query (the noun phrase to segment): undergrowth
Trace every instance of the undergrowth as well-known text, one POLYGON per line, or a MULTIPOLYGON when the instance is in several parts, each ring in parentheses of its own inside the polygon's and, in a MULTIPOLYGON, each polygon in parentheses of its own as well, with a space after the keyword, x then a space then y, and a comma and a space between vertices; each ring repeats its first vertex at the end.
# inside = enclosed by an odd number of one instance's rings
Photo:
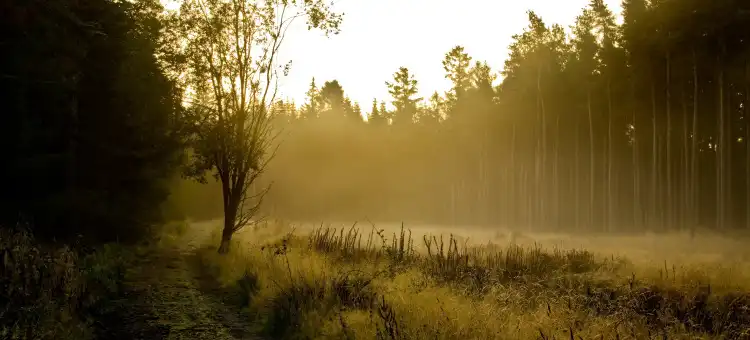
POLYGON ((98 316, 107 312, 108 301, 119 293, 126 266, 130 258, 129 252, 123 247, 113 244, 103 245, 91 251, 85 252, 67 245, 47 244, 37 241, 28 229, 18 228, 0 228, 0 315, 0 339, 89 339, 95 337, 96 326, 95 321, 98 316))
POLYGON ((306 236, 284 235, 281 239, 254 241, 252 232, 238 242, 234 253, 224 257, 205 251, 205 263, 214 267, 216 277, 228 287, 238 289, 261 326, 260 331, 274 339, 342 338, 347 339, 643 339, 750 338, 750 295, 742 291, 714 291, 710 285, 677 281, 675 269, 665 268, 660 281, 623 274, 627 267, 627 260, 611 257, 601 257, 585 250, 544 249, 540 246, 524 247, 513 245, 467 246, 452 235, 447 237, 427 235, 417 245, 408 229, 389 235, 374 228, 363 233, 355 227, 336 229, 320 226, 306 236))

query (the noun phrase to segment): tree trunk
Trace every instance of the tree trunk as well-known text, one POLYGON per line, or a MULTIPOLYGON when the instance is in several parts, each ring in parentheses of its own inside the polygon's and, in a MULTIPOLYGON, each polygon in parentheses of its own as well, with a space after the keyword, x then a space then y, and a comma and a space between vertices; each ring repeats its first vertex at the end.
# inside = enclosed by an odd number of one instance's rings
POLYGON ((588 119, 589 127, 590 159, 590 165, 589 174, 590 178, 589 185, 589 217, 589 227, 593 228, 595 224, 594 212, 595 200, 595 148, 594 139, 593 116, 591 104, 591 90, 590 87, 587 91, 587 99, 588 119))
POLYGON ((537 88, 540 114, 541 118, 540 124, 541 144, 541 152, 540 177, 538 184, 540 187, 538 198, 539 202, 538 214, 539 219, 538 223, 543 228, 547 227, 547 220, 548 216, 546 200, 548 195, 547 170, 548 157, 547 150, 547 130, 546 113, 542 88, 542 83, 541 64, 537 81, 537 88))
POLYGON ((219 175, 222 187, 222 192, 224 216, 224 225, 222 229, 222 236, 218 250, 219 254, 225 254, 229 252, 229 247, 232 236, 236 229, 235 224, 241 199, 240 192, 241 189, 232 187, 230 178, 227 172, 223 171, 219 175))
POLYGON ((234 215, 225 214, 224 221, 224 225, 222 230, 222 234, 220 244, 218 251, 219 254, 225 254, 229 252, 229 248, 232 236, 233 236, 234 224, 235 224, 234 215))
POLYGON ((693 64, 693 106, 691 152, 690 177, 690 200, 689 205, 691 221, 690 229, 693 231, 699 222, 700 216, 697 207, 698 188, 697 181, 697 163, 698 115, 698 99, 699 91, 697 67, 697 58, 695 50, 694 48, 692 52, 693 64))
POLYGON ((650 204, 650 228, 655 228, 659 211, 659 202, 657 198, 658 188, 659 185, 657 168, 658 164, 658 148, 656 110, 655 85, 653 81, 651 81, 651 91, 652 113, 652 151, 651 174, 651 181, 650 204))
POLYGON ((537 70, 536 88, 537 122, 537 128, 534 173, 534 203, 529 213, 532 220, 532 225, 538 227, 543 219, 543 214, 542 209, 544 205, 543 201, 544 177, 543 173, 544 161, 544 119, 541 95, 541 63, 537 70))
POLYGON ((720 230, 724 230, 724 220, 725 216, 724 211, 724 197, 725 193, 724 188, 725 148, 726 150, 725 137, 725 133, 724 129, 725 125, 724 108, 724 77, 723 66, 721 63, 721 57, 717 55, 718 81, 718 101, 719 105, 718 120, 718 143, 717 180, 717 226, 720 230))
POLYGON ((634 78, 631 82, 631 93, 632 127, 632 150, 633 184, 633 222, 636 227, 642 228, 642 211, 640 189, 640 173, 639 150, 639 129, 637 125, 636 94, 635 96, 635 82, 634 78))
POLYGON ((746 59, 745 66, 745 85, 743 109, 743 117, 745 121, 745 132, 743 137, 746 150, 746 179, 745 177, 746 185, 745 205, 746 213, 745 228, 750 230, 750 116, 750 108, 747 107, 750 105, 750 63, 746 59))
POLYGON ((513 123, 512 128, 511 157, 511 165, 509 173, 511 181, 508 186, 513 190, 509 193, 510 211, 511 214, 510 219, 510 224, 515 228, 519 222, 518 212, 520 208, 519 203, 520 197, 518 187, 520 183, 518 174, 518 170, 516 156, 517 136, 515 123, 513 123))
POLYGON ((724 102, 723 87, 723 71, 720 58, 721 57, 717 56, 716 65, 718 88, 718 102, 717 127, 717 135, 715 151, 716 156, 716 160, 715 164, 716 168, 716 213, 715 220, 716 228, 723 229, 723 159, 724 139, 724 135, 723 106, 724 102))
POLYGON ((559 150, 560 146, 559 135, 560 115, 558 114, 556 118, 555 136, 554 151, 553 174, 552 178, 553 182, 553 217, 554 225, 556 232, 560 226, 560 220, 561 216, 560 211, 560 204, 559 195, 560 191, 559 170, 559 150))
POLYGON ((607 130, 608 137, 607 148, 608 157, 607 160, 607 192, 606 196, 607 204, 607 225, 606 227, 608 232, 612 232, 613 222, 613 215, 614 211, 613 206, 612 177, 613 150, 612 131, 612 109, 611 86, 610 81, 608 78, 607 84, 608 119, 607 130))
POLYGON ((673 183, 672 172, 672 152, 671 148, 672 140, 671 94, 670 84, 671 72, 671 56, 669 52, 667 52, 666 59, 666 108, 666 182, 667 186, 666 193, 666 207, 665 211, 666 215, 666 228, 672 229, 674 223, 673 219, 674 213, 673 183))
POLYGON ((581 223, 581 210, 584 206, 581 204, 580 181, 581 177, 580 176, 580 120, 579 115, 577 115, 575 125, 575 139, 574 162, 575 160, 574 169, 574 184, 575 206, 575 226, 576 230, 580 231, 581 223))
POLYGON ((690 213, 689 202, 689 190, 690 186, 688 174, 690 173, 689 164, 689 153, 688 130, 689 122, 687 105, 687 101, 684 84, 680 84, 681 94, 682 124, 682 142, 681 163, 682 169, 680 197, 680 207, 678 217, 679 229, 684 230, 689 221, 688 217, 690 213))

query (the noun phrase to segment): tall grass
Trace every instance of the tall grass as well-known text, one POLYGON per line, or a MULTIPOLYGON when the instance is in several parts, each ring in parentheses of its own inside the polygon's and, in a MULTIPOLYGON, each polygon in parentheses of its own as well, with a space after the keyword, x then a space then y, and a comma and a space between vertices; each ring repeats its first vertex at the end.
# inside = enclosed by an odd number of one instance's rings
POLYGON ((104 246, 91 253, 83 254, 65 245, 46 245, 36 241, 31 233, 25 228, 0 228, 0 314, 0 339, 87 339, 96 336, 93 320, 97 315, 106 312, 106 300, 119 292, 127 260, 126 254, 121 247, 114 245, 104 246))
POLYGON ((506 245, 468 246, 451 234, 447 237, 428 235, 417 245, 409 231, 403 228, 390 236, 375 228, 362 232, 355 226, 334 229, 320 225, 306 236, 287 235, 276 241, 253 242, 253 235, 249 234, 239 247, 243 255, 232 263, 213 255, 209 263, 238 274, 226 284, 238 286, 240 278, 253 282, 254 292, 245 295, 268 335, 282 339, 305 338, 386 339, 590 339, 633 339, 658 338, 681 339, 712 338, 741 339, 750 337, 750 295, 741 291, 715 291, 707 284, 677 284, 675 268, 665 268, 661 281, 621 274, 629 267, 627 261, 620 258, 598 256, 586 250, 546 249, 538 245, 523 247, 512 244, 506 245))

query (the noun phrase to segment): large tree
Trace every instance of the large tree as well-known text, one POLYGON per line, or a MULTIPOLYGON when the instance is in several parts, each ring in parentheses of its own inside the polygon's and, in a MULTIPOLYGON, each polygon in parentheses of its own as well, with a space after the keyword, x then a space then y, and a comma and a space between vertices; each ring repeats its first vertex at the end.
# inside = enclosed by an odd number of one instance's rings
POLYGON ((247 0, 186 0, 181 7, 179 16, 181 34, 186 40, 185 56, 188 62, 187 85, 193 92, 190 102, 196 125, 192 174, 199 178, 209 170, 220 181, 222 189, 224 221, 219 253, 227 253, 232 235, 253 220, 269 187, 259 188, 254 185, 273 155, 275 134, 271 124, 270 106, 276 95, 276 81, 279 74, 288 72, 288 66, 278 67, 278 52, 284 40, 287 29, 293 20, 299 17, 307 18, 309 26, 321 28, 328 33, 337 31, 341 17, 330 11, 323 1, 270 0, 262 2, 247 0))

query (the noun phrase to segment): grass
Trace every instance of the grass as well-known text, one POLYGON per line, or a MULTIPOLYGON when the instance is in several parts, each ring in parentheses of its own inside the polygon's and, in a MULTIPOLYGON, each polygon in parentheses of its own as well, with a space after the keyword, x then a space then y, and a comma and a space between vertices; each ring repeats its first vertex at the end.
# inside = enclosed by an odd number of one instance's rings
MULTIPOLYGON (((750 338, 750 297, 742 282, 735 282, 730 273, 687 264, 682 266, 642 267, 627 259, 578 249, 548 248, 539 244, 502 246, 495 244, 471 245, 455 236, 423 235, 419 243, 409 231, 402 228, 389 234, 373 228, 359 229, 355 226, 335 229, 321 226, 303 235, 251 230, 237 236, 230 256, 216 256, 213 246, 202 253, 203 265, 212 268, 214 276, 222 285, 234 291, 259 325, 259 331, 274 339, 648 339, 733 339, 750 338)), ((735 278, 744 279, 743 272, 736 272, 735 278)))
POLYGON ((0 339, 90 339, 95 337, 96 331, 95 319, 100 315, 107 312, 108 301, 119 293, 124 272, 131 255, 125 248, 114 244, 103 245, 91 252, 82 253, 66 245, 46 244, 38 242, 28 230, 21 228, 0 228, 0 312, 0 339))

